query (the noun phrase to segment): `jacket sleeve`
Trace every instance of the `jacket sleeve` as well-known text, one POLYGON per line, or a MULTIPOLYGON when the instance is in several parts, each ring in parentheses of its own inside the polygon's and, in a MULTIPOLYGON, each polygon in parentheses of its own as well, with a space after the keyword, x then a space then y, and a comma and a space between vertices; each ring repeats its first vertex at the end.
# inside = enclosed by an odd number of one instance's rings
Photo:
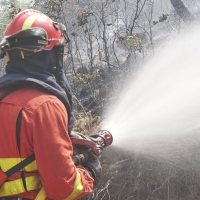
POLYGON ((73 151, 72 144, 70 138, 68 134, 67 125, 68 118, 66 110, 63 104, 59 100, 55 99, 45 103, 36 111, 34 123, 32 128, 33 130, 33 145, 38 170, 41 177, 42 184, 48 197, 57 200, 66 199, 67 197, 71 197, 71 199, 77 199, 82 197, 92 192, 93 186, 93 180, 85 168, 81 167, 82 166, 76 167, 72 160, 73 151))

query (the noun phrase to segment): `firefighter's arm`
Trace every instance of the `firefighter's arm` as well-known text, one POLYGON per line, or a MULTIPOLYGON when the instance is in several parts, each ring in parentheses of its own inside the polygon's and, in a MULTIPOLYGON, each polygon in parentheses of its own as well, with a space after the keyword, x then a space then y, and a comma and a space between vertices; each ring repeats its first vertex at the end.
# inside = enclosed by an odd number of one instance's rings
POLYGON ((74 197, 71 199, 76 199, 86 195, 92 192, 93 186, 93 179, 85 168, 81 167, 76 167, 73 162, 72 159, 73 150, 72 145, 70 138, 68 134, 67 126, 68 116, 64 106, 58 99, 54 98, 53 97, 52 101, 47 102, 42 105, 36 112, 33 126, 33 137, 34 151, 37 165, 43 186, 47 195, 51 199, 65 199, 72 196, 74 197))

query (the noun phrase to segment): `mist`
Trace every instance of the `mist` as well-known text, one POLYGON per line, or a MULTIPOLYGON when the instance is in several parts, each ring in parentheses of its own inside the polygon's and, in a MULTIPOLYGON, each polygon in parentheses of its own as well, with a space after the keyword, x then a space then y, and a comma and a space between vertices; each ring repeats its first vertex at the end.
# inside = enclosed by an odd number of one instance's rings
POLYGON ((135 152, 140 152, 149 155, 155 155, 163 159, 167 159, 171 162, 181 158, 180 157, 188 156, 187 145, 191 143, 191 139, 197 145, 199 140, 200 116, 200 36, 200 29, 190 29, 187 33, 167 42, 157 49, 155 54, 137 74, 127 85, 124 89, 124 91, 116 105, 112 105, 111 113, 107 113, 107 118, 103 127, 111 132, 114 138, 114 145, 119 148, 135 152))

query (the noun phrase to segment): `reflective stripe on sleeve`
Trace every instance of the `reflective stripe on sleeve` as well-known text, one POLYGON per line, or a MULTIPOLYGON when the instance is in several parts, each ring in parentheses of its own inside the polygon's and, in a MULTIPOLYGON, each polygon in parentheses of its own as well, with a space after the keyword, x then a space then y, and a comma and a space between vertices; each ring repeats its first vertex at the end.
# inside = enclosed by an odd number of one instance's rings
MULTIPOLYGON (((78 170, 77 171, 77 175, 74 187, 74 189, 70 195, 70 196, 63 200, 72 200, 76 198, 77 196, 83 192, 83 185, 81 180, 81 176, 78 170)), ((35 200, 44 200, 47 196, 44 190, 44 188, 42 188, 36 197, 35 200)))
MULTIPOLYGON (((25 192, 27 192, 26 191, 23 185, 22 179, 17 179, 17 180, 5 182, 0 188, 0 197, 8 196, 13 195, 19 194, 25 192)), ((27 191, 35 190, 39 190, 42 187, 39 176, 30 176, 25 178, 27 189, 27 191)))
POLYGON ((38 194, 37 195, 35 199, 36 200, 45 200, 47 196, 43 187, 42 187, 38 194))
POLYGON ((74 188, 72 192, 69 197, 68 197, 63 200, 72 200, 74 199, 83 192, 83 187, 80 173, 77 169, 77 176, 75 182, 74 188))
MULTIPOLYGON (((5 172, 6 171, 10 169, 12 167, 19 163, 23 160, 25 159, 23 158, 0 158, 0 166, 1 170, 5 172)), ((36 161, 34 161, 28 165, 23 169, 27 172, 28 172, 37 170, 36 161)))
MULTIPOLYGON (((81 194, 83 190, 83 184, 82 186, 81 176, 78 170, 77 171, 77 176, 75 182, 74 188, 72 192, 69 197, 68 197, 63 200, 74 200, 77 196, 81 194)), ((47 196, 45 192, 44 188, 42 188, 36 197, 35 200, 45 200, 45 199, 47 196)))

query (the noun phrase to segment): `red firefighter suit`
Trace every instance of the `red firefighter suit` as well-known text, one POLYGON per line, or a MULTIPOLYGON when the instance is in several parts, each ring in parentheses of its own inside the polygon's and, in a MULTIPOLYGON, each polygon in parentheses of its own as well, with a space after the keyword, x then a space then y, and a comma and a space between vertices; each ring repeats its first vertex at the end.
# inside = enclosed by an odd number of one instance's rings
MULTIPOLYGON (((22 197, 30 199, 51 199, 58 200, 65 199, 67 200, 78 199, 90 193, 93 188, 93 180, 86 169, 80 166, 75 166, 72 160, 72 156, 73 152, 72 145, 68 132, 68 115, 66 109, 61 101, 55 96, 33 87, 26 87, 14 91, 3 98, 0 102, 0 142, 1 146, 0 155, 0 180, 2 179, 3 175, 6 171, 32 154, 35 154, 35 160, 25 167, 8 178, 0 187, 0 197, 13 196, 22 197)), ((0 95, 2 95, 7 89, 0 90, 0 95)))

